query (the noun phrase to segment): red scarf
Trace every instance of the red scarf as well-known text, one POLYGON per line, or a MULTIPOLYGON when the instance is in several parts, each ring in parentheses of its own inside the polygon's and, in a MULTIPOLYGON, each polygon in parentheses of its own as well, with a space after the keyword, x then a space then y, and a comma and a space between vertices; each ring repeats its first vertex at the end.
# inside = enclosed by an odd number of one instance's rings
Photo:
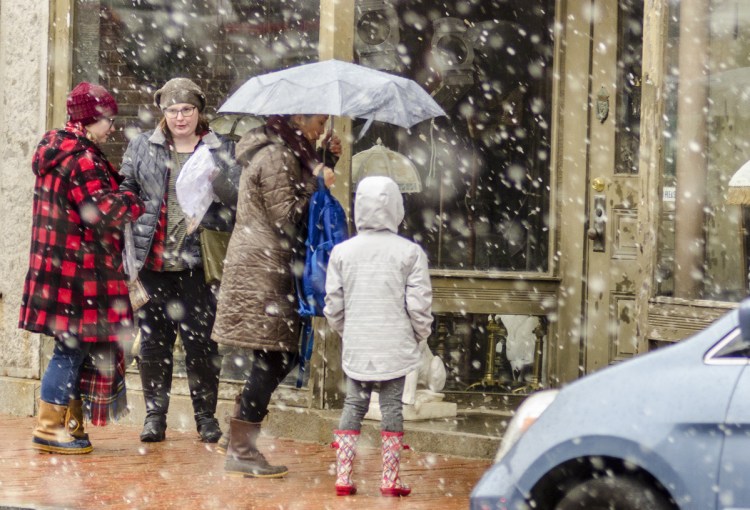
POLYGON ((309 140, 305 138, 301 131, 292 126, 288 120, 289 116, 273 115, 266 120, 266 126, 273 132, 282 138, 287 145, 291 148, 295 155, 301 162, 303 167, 307 168, 311 174, 321 162, 313 146, 309 140))

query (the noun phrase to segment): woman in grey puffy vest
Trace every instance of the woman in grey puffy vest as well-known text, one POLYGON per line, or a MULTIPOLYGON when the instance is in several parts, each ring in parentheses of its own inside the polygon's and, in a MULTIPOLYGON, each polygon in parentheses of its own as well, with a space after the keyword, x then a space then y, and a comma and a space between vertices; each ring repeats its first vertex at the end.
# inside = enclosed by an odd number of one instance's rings
MULTIPOLYGON (((139 366, 146 408, 146 418, 140 438, 142 442, 159 442, 165 439, 173 366, 173 349, 178 332, 186 353, 185 363, 197 430, 203 442, 215 443, 221 438, 221 431, 215 415, 221 360, 217 344, 210 339, 216 311, 215 286, 206 282, 198 231, 188 234, 185 217, 176 199, 175 183, 184 164, 200 146, 207 146, 217 167, 217 173, 234 174, 234 144, 209 130, 208 123, 202 114, 206 104, 205 95, 195 83, 185 78, 174 78, 155 93, 155 103, 164 115, 155 131, 143 133, 131 140, 123 159, 122 173, 125 177, 123 188, 137 192, 146 204, 146 212, 134 226, 133 232, 139 278, 150 299, 137 313, 141 339, 139 357, 139 366)), ((234 220, 234 205, 214 202, 204 217, 201 226, 215 230, 231 231, 234 220)))

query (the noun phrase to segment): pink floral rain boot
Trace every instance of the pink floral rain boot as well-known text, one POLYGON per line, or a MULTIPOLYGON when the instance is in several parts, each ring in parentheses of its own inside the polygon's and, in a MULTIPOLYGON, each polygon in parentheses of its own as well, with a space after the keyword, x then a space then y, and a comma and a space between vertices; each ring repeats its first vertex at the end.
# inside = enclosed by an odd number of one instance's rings
POLYGON ((356 453, 356 445, 360 435, 360 431, 350 430, 334 430, 334 441, 331 446, 337 449, 337 476, 335 486, 337 496, 341 496, 352 495, 356 493, 356 487, 351 478, 353 467, 353 463, 356 453))
POLYGON ((380 491, 383 496, 398 497, 407 496, 411 493, 411 489, 401 482, 399 475, 400 465, 400 453, 402 449, 409 449, 403 443, 403 432, 393 432, 381 431, 382 445, 383 474, 380 491))

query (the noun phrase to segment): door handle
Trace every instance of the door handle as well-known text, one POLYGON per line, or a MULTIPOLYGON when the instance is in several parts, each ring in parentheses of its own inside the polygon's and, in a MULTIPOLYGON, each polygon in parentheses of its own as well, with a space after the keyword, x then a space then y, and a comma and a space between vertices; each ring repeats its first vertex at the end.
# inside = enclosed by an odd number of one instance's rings
POLYGON ((590 226, 587 232, 587 237, 593 241, 593 252, 605 252, 606 230, 607 217, 606 212, 606 195, 594 195, 594 213, 593 218, 590 219, 590 226))

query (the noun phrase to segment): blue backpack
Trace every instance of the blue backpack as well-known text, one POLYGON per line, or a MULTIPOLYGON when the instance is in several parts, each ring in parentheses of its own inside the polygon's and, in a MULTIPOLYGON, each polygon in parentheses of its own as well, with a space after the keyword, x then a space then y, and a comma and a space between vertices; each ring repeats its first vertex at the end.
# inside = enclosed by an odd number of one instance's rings
POLYGON ((324 182, 322 171, 318 177, 318 189, 311 197, 309 206, 305 261, 302 277, 297 280, 297 291, 299 306, 298 312, 303 319, 302 338, 300 350, 300 366, 297 383, 297 387, 302 387, 305 367, 311 358, 313 343, 312 316, 323 316, 323 309, 325 305, 325 286, 327 266, 333 246, 349 238, 346 214, 342 206, 332 195, 324 182))

